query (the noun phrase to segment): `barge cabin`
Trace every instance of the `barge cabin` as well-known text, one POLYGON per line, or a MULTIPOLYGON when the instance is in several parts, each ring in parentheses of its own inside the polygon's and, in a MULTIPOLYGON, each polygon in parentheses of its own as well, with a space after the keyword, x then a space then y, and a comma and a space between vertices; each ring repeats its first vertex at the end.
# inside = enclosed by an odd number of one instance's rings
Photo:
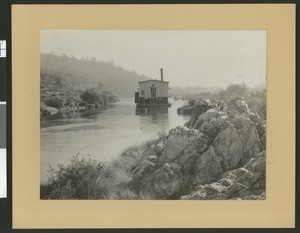
POLYGON ((135 93, 135 102, 137 105, 137 107, 169 107, 170 105, 168 101, 168 86, 169 82, 163 80, 163 69, 161 69, 161 80, 147 80, 138 82, 139 84, 139 91, 135 93))

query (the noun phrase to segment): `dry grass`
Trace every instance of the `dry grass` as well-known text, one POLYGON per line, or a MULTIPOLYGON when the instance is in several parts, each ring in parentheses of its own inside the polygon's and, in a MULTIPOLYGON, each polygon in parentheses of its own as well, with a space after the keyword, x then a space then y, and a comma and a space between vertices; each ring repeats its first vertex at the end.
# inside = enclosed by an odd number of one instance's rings
POLYGON ((157 140, 151 140, 141 145, 130 147, 120 155, 120 157, 114 160, 109 164, 86 157, 75 156, 70 159, 70 163, 67 165, 58 165, 57 169, 49 168, 49 179, 40 185, 40 195, 41 199, 120 199, 118 200, 126 199, 130 200, 137 199, 150 199, 150 195, 143 192, 137 192, 130 187, 130 183, 132 180, 132 171, 136 168, 143 158, 143 154, 152 143, 157 140))

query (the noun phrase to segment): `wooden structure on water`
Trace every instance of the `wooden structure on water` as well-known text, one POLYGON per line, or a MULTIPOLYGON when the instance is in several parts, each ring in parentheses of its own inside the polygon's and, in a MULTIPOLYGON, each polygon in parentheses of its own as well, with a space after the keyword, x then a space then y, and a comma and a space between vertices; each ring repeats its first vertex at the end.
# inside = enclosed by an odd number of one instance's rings
POLYGON ((139 84, 139 91, 135 93, 135 102, 137 105, 137 107, 168 107, 171 105, 168 101, 168 86, 169 82, 163 80, 163 69, 161 69, 161 80, 147 80, 138 82, 139 84))

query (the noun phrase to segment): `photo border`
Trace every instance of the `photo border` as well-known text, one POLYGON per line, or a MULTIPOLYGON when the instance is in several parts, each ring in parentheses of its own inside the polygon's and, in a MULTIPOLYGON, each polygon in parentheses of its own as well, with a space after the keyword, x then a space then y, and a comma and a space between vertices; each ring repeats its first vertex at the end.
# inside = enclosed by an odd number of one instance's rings
MULTIPOLYGON (((47 21, 55 13, 65 14, 66 6, 56 6, 63 9, 58 9, 53 5, 47 6, 47 10, 41 10, 42 6, 24 6, 18 5, 13 7, 13 96, 13 196, 13 228, 55 228, 59 227, 84 228, 96 227, 121 228, 127 227, 158 228, 183 227, 187 228, 202 227, 293 227, 295 223, 294 215, 295 207, 294 199, 295 195, 295 141, 295 117, 295 89, 295 34, 294 15, 295 9, 293 5, 230 5, 218 5, 211 9, 212 15, 207 14, 207 9, 200 12, 209 18, 207 22, 218 24, 215 19, 217 14, 219 20, 224 22, 225 30, 238 29, 236 23, 228 24, 228 20, 228 16, 239 16, 239 23, 243 30, 254 30, 259 25, 267 30, 267 76, 272 78, 267 80, 267 198, 266 202, 271 202, 266 206, 262 205, 262 201, 244 201, 236 203, 229 201, 201 201, 201 207, 204 207, 211 223, 199 223, 199 218, 203 220, 201 213, 195 213, 197 206, 193 201, 183 201, 145 201, 156 208, 146 211, 139 210, 141 201, 128 201, 135 202, 136 207, 127 201, 101 201, 74 201, 83 203, 79 206, 73 201, 38 201, 36 186, 39 182, 39 175, 35 172, 40 170, 36 157, 38 150, 36 140, 39 135, 39 119, 39 110, 39 97, 36 92, 39 87, 39 62, 36 57, 38 47, 36 32, 45 26, 51 27, 51 22, 56 22, 60 17, 47 21), (97 219, 86 218, 87 214, 92 217, 91 208, 99 207, 99 202, 101 207, 105 207, 105 211, 120 210, 120 205, 125 203, 121 219, 114 214, 110 212, 110 221, 103 221, 99 223, 99 216, 106 217, 97 212, 97 219), (240 206, 255 213, 254 219, 249 219, 249 214, 240 210, 232 215, 232 210, 237 210, 240 206), (81 219, 71 219, 68 215, 75 213, 74 205, 86 214, 75 215, 81 219), (215 210, 225 205, 230 205, 230 211, 223 209, 223 216, 215 210), (175 217, 171 222, 157 218, 163 216, 175 217), (281 182, 285 183, 285 189, 274 187, 281 182), (127 210, 136 211, 135 215, 136 219, 132 218, 127 210), (25 85, 28 81, 27 77, 32 77, 33 81, 32 85, 25 85), (278 132, 285 136, 283 141, 278 138, 278 132), (275 90, 282 90, 282 100, 275 90), (182 219, 183 213, 191 219, 182 219), (282 124, 284 119, 288 119, 287 124, 282 124), (285 147, 284 156, 279 157, 285 147), (278 174, 276 169, 280 166, 281 170, 278 174), (176 215, 176 209, 183 212, 176 215), (56 210, 62 210, 60 214, 56 214, 56 210), (286 131, 278 131, 284 127, 286 131), (229 7, 224 10, 214 10, 229 7), (272 159, 268 156, 272 152, 272 159), (159 216, 152 216, 155 212, 159 216), (219 220, 218 224, 212 220, 219 220), (249 27, 245 22, 251 23, 249 27), (279 46, 280 41, 284 43, 279 46)), ((145 20, 138 20, 137 28, 144 29, 143 21, 149 29, 161 22, 171 23, 166 16, 166 12, 170 13, 170 8, 177 8, 168 6, 164 9, 156 9, 154 5, 144 6, 139 7, 146 7, 146 17, 150 9, 154 7, 155 23, 152 22, 138 11, 134 13, 145 20)), ((174 29, 190 26, 192 21, 185 18, 199 19, 198 12, 194 13, 197 7, 181 5, 172 16, 173 21, 179 19, 174 29)), ((105 8, 110 6, 82 6, 79 11, 91 9, 83 14, 90 19, 90 13, 95 14, 96 8, 105 8)), ((126 29, 134 23, 131 12, 129 22, 124 24, 124 20, 118 20, 114 26, 121 25, 126 29)), ((70 10, 65 22, 76 21, 74 11, 70 10)), ((112 13, 119 19, 124 12, 113 7, 112 13)), ((104 24, 110 28, 108 15, 104 24)), ((212 7, 212 5, 201 5, 200 8, 212 7)), ((213 30, 220 30, 220 26, 213 30)))

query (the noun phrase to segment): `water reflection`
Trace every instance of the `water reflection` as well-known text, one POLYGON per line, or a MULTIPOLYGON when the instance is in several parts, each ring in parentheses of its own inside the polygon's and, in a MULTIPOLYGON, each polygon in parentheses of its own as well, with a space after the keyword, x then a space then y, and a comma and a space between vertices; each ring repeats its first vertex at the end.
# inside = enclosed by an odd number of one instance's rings
POLYGON ((140 108, 136 108, 136 115, 145 116, 152 116, 152 118, 156 120, 156 118, 157 120, 159 115, 165 115, 161 117, 167 117, 168 113, 168 107, 142 107, 140 108))

